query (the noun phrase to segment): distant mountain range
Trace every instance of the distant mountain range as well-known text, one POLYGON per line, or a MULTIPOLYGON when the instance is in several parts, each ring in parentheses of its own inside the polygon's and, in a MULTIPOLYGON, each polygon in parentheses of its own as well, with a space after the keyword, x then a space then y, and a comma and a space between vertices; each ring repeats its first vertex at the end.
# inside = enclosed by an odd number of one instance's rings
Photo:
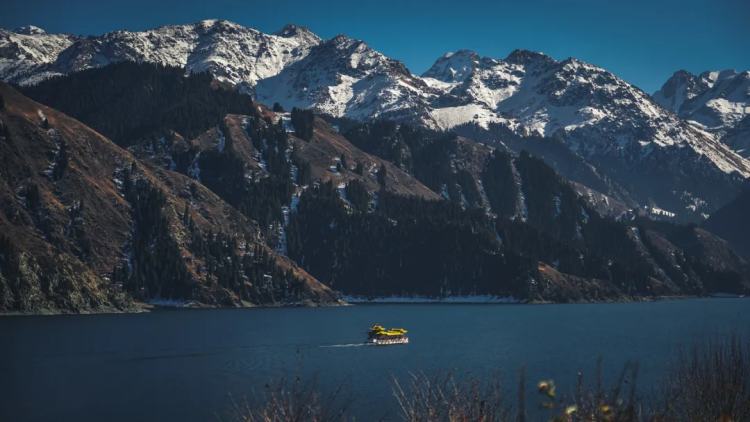
POLYGON ((139 32, 120 31, 89 37, 46 33, 35 26, 0 32, 0 77, 16 86, 0 83, 0 228, 0 310, 57 311, 128 309, 136 301, 174 301, 216 306, 339 303, 335 291, 358 296, 401 296, 494 295, 534 301, 622 300, 646 296, 749 291, 750 277, 743 231, 750 161, 742 157, 747 140, 747 72, 706 73, 698 77, 679 71, 652 97, 601 68, 573 59, 559 61, 542 54, 518 49, 504 59, 486 58, 467 50, 444 54, 421 77, 360 41, 341 35, 324 41, 305 28, 290 25, 271 35, 226 21, 212 20, 139 32))
POLYGON ((750 174, 750 162, 746 161, 748 132, 748 72, 708 72, 698 77, 679 71, 652 97, 604 69, 572 58, 559 61, 540 53, 517 49, 504 59, 481 57, 468 49, 443 55, 424 75, 413 75, 403 64, 376 51, 363 42, 341 35, 325 41, 305 28, 289 25, 271 35, 227 21, 207 20, 193 24, 166 26, 142 32, 118 31, 90 37, 45 33, 41 28, 25 27, 14 31, 0 30, 0 79, 26 86, 50 77, 121 61, 151 62, 184 68, 186 72, 209 72, 219 81, 237 87, 269 105, 308 108, 323 114, 365 121, 380 118, 466 134, 490 143, 511 145, 516 152, 527 147, 517 140, 548 140, 536 154, 550 158, 550 164, 566 176, 628 206, 664 210, 684 220, 699 221, 740 193, 742 183, 750 174), (581 163, 596 173, 596 183, 567 168, 579 168, 581 163), (551 151, 561 145, 568 151, 565 157, 551 151))
POLYGON ((705 72, 697 76, 685 71, 677 71, 654 95, 655 102, 702 129, 713 133, 743 157, 750 157, 750 71, 739 72, 731 70, 705 72))

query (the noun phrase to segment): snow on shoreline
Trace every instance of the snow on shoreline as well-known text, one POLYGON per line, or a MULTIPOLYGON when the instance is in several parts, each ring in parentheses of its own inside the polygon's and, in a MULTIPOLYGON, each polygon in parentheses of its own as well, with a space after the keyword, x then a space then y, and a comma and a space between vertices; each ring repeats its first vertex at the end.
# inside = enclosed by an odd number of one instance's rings
POLYGON ((170 307, 179 308, 188 307, 195 302, 178 299, 153 298, 152 298, 147 301, 149 305, 161 307, 170 307))
POLYGON ((356 304, 357 303, 402 303, 407 304, 412 303, 443 303, 466 304, 512 304, 521 303, 520 299, 510 296, 474 295, 451 296, 443 297, 415 296, 392 296, 370 297, 345 295, 340 298, 348 303, 356 304))

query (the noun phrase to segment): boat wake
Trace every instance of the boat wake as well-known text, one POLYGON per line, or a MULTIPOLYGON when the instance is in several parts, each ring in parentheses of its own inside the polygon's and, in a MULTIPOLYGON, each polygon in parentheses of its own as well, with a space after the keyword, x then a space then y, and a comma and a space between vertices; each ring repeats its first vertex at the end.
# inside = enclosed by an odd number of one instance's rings
POLYGON ((350 344, 344 344, 326 345, 322 345, 319 347, 324 348, 342 348, 355 347, 370 346, 374 344, 370 343, 352 343, 350 344))

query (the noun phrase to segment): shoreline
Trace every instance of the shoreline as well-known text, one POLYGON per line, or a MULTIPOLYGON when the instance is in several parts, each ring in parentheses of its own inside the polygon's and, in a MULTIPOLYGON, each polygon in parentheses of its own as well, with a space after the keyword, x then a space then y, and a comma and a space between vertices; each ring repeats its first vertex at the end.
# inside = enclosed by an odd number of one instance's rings
POLYGON ((109 308, 86 310, 78 312, 45 309, 37 312, 28 312, 18 311, 0 312, 0 318, 7 317, 102 315, 141 314, 162 311, 206 310, 232 310, 255 309, 292 308, 320 308, 377 305, 571 305, 594 304, 610 304, 683 300, 698 299, 748 299, 747 295, 718 293, 704 296, 688 295, 673 295, 646 297, 632 297, 608 300, 561 302, 518 299, 512 297, 483 295, 469 296, 456 296, 440 298, 421 296, 399 296, 377 297, 370 299, 359 296, 341 296, 339 303, 291 303, 258 305, 245 303, 241 306, 213 306, 190 301, 186 302, 172 301, 133 302, 133 306, 125 309, 109 308))

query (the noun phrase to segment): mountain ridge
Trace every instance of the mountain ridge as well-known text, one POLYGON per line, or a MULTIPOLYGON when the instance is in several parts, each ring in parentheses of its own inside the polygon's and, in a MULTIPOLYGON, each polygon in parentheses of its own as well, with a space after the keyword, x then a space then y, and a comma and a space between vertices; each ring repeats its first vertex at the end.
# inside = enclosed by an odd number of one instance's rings
POLYGON ((706 71, 696 75, 684 70, 676 71, 653 96, 656 101, 682 118, 687 120, 696 126, 712 133, 744 157, 750 156, 750 71, 739 71, 732 69, 715 71, 706 71))
POLYGON ((645 206, 655 206, 669 210, 684 219, 698 221, 737 195, 742 180, 750 176, 750 163, 732 149, 743 151, 734 144, 746 143, 745 127, 750 127, 750 119, 723 134, 687 122, 653 101, 651 96, 600 67, 572 58, 557 60, 542 53, 518 49, 501 58, 482 57, 468 49, 443 55, 422 76, 411 73, 403 64, 369 47, 366 43, 340 34, 326 41, 305 28, 290 24, 271 35, 224 20, 206 20, 191 24, 165 26, 141 32, 117 31, 94 37, 80 38, 39 33, 34 36, 0 31, 0 77, 23 84, 34 83, 51 76, 122 60, 147 61, 183 67, 187 73, 204 71, 267 104, 278 103, 285 108, 310 108, 319 113, 358 120, 387 119, 446 131, 473 124, 495 136, 490 126, 503 126, 522 139, 533 137, 554 138, 582 160, 605 174, 645 206), (643 189, 646 182, 631 183, 626 172, 633 168, 661 177, 655 158, 666 161, 666 167, 689 169, 690 174, 680 174, 672 193, 665 181, 655 180, 663 186, 656 190, 643 189), (721 186, 718 193, 692 187, 704 174, 721 186), (27 57, 15 52, 24 48, 38 54, 27 57))

